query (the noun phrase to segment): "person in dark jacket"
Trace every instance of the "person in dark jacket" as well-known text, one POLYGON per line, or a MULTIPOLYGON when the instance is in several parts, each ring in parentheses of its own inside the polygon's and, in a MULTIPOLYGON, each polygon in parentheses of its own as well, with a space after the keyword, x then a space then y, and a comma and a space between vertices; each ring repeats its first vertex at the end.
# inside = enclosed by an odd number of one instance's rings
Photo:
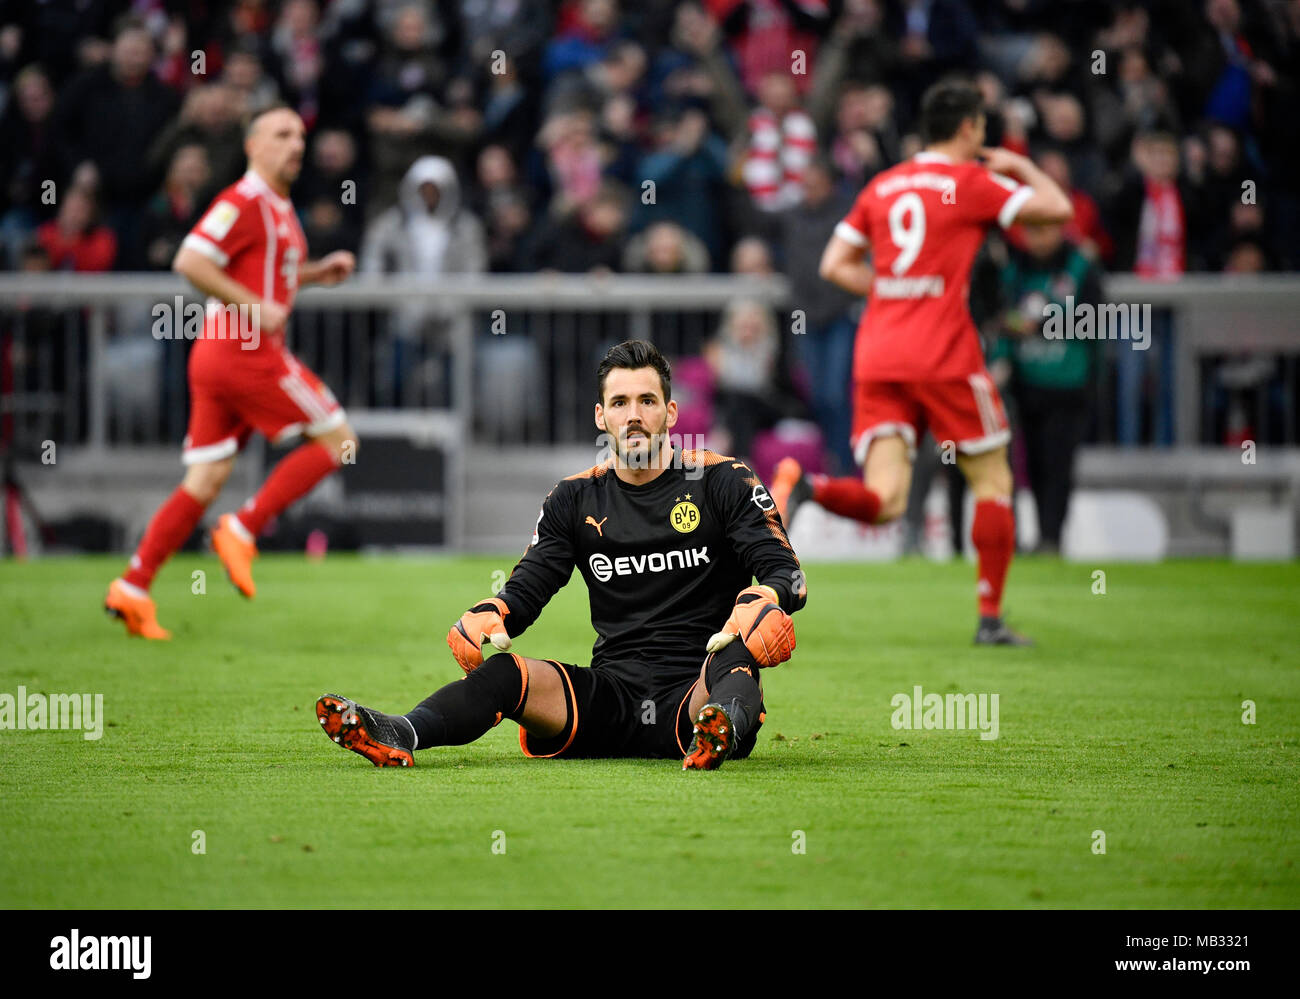
POLYGON ((1098 268, 1080 248, 1065 240, 1062 224, 1024 226, 1025 251, 1015 249, 1002 271, 1003 292, 1009 306, 1003 317, 1004 335, 993 348, 990 368, 996 379, 1005 380, 1015 402, 1025 446, 1030 485, 1038 511, 1041 550, 1057 553, 1074 481, 1074 457, 1086 431, 1094 403, 1097 341, 1084 339, 1050 338, 1043 333, 1048 310, 1098 306, 1102 298, 1098 268))
POLYGON ((137 23, 130 23, 116 35, 109 64, 84 72, 63 90, 56 113, 65 177, 87 162, 93 164, 98 177, 98 190, 107 221, 119 240, 118 266, 124 270, 144 267, 139 224, 143 207, 161 182, 164 165, 151 170, 148 155, 152 142, 177 112, 177 97, 154 76, 150 68, 155 49, 148 31, 137 23))
POLYGON ((812 412, 839 467, 836 474, 851 474, 855 467, 851 445, 851 376, 858 303, 852 296, 821 279, 818 273, 820 254, 838 223, 846 214, 852 202, 836 192, 832 170, 826 159, 819 158, 810 163, 803 177, 804 202, 782 214, 780 234, 785 273, 791 283, 791 309, 802 311, 802 335, 795 338, 797 355, 807 374, 812 412))

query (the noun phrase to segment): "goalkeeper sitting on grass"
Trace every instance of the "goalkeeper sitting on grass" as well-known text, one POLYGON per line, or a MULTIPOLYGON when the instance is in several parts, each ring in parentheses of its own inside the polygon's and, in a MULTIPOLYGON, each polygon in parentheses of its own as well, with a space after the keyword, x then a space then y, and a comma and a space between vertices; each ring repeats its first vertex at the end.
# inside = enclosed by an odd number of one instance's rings
POLYGON ((611 440, 611 458, 558 483, 544 501, 531 542, 498 596, 476 604, 449 630, 448 644, 466 676, 441 688, 405 715, 386 715, 334 694, 319 698, 316 714, 328 737, 379 766, 411 766, 414 750, 470 743, 506 718, 519 723, 521 749, 528 757, 628 757, 683 758, 683 769, 715 769, 727 758, 745 758, 752 750, 765 715, 758 670, 785 662, 796 647, 791 614, 807 600, 803 576, 773 501, 759 479, 743 462, 705 450, 681 451, 668 443, 677 415, 667 362, 651 343, 630 340, 610 349, 597 369, 596 425, 611 440), (588 587, 595 644, 590 668, 507 653, 577 566, 588 587))

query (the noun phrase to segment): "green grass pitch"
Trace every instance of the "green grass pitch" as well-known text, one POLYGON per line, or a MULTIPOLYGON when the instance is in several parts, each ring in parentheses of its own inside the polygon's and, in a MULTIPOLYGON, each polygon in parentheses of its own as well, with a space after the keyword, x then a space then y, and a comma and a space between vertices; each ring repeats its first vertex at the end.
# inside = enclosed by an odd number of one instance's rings
MULTIPOLYGON (((505 722, 475 745, 419 753, 415 770, 378 770, 323 738, 312 710, 317 695, 335 691, 387 711, 403 711, 460 673, 443 644, 447 626, 512 564, 509 558, 373 559, 332 555, 317 564, 296 556, 260 559, 258 600, 244 604, 209 557, 181 556, 164 568, 154 592, 173 643, 129 642, 98 608, 120 559, 85 558, 0 564, 0 692, 102 693, 107 724, 98 742, 73 731, 0 731, 0 907, 196 907, 691 906, 705 889, 710 907, 1295 907, 1300 904, 1300 670, 1300 565, 1244 567, 1215 562, 1089 566, 1023 558, 1013 566, 1007 593, 1011 621, 1039 640, 1036 650, 973 649, 972 569, 965 564, 809 565, 810 605, 796 617, 798 649, 792 662, 764 675, 769 715, 753 757, 710 773, 682 773, 676 761, 528 761, 519 754, 516 726, 505 722), (890 699, 919 685, 927 692, 999 694, 999 738, 981 741, 976 731, 894 730, 890 699), (206 570, 206 594, 192 594, 192 571, 206 570), (1106 594, 1093 593, 1095 568, 1105 570, 1106 594), (1255 702, 1255 724, 1242 723, 1245 700, 1255 702)), ((577 575, 515 647, 520 653, 586 663, 593 637, 577 575)))

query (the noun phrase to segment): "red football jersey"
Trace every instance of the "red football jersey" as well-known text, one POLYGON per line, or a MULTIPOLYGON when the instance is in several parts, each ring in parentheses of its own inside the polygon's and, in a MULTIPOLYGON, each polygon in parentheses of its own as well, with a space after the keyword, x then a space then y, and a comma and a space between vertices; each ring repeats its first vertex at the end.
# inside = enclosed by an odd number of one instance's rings
POLYGON ((984 361, 967 300, 972 263, 992 223, 1008 227, 1034 190, 993 172, 976 161, 955 163, 940 154, 922 153, 874 177, 859 195, 847 216, 836 226, 836 235, 857 246, 870 246, 876 277, 860 324, 855 351, 855 379, 910 381, 960 379, 984 369, 984 361))
MULTIPOLYGON (((265 299, 291 309, 297 290, 299 265, 306 257, 307 243, 290 200, 279 195, 251 168, 241 179, 221 192, 181 244, 206 256, 220 265, 230 277, 265 299)), ((243 346, 233 330, 221 335, 215 327, 223 318, 224 304, 209 297, 203 344, 227 344, 236 348, 243 346)), ((279 350, 283 345, 283 329, 273 336, 259 335, 257 350, 279 350)))

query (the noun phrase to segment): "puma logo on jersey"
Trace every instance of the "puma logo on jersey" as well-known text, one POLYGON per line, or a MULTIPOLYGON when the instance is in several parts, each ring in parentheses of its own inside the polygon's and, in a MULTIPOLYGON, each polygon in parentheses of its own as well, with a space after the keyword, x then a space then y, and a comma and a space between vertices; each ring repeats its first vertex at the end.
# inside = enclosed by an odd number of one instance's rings
POLYGON ((736 672, 743 672, 752 677, 753 673, 749 667, 745 665, 741 665, 735 667, 729 671, 729 675, 736 672))
POLYGON ((584 523, 595 527, 599 536, 603 538, 603 534, 602 525, 609 519, 608 516, 597 522, 592 516, 588 515, 586 518, 584 523))

